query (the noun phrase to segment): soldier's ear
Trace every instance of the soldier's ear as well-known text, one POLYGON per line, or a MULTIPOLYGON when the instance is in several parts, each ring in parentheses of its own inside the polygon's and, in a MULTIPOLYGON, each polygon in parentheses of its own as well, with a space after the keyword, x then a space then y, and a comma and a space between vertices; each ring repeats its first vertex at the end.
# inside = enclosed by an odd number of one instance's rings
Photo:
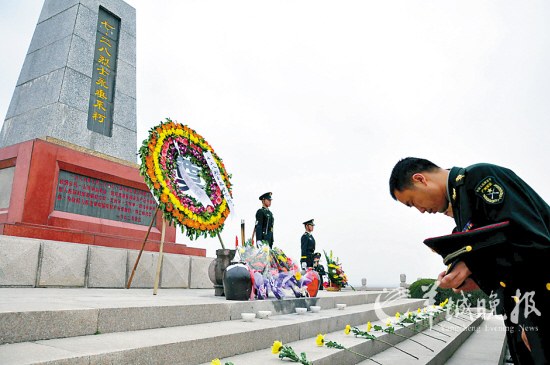
POLYGON ((412 177, 412 182, 415 183, 420 183, 424 185, 428 184, 427 183, 427 180, 425 175, 421 173, 415 173, 412 177))

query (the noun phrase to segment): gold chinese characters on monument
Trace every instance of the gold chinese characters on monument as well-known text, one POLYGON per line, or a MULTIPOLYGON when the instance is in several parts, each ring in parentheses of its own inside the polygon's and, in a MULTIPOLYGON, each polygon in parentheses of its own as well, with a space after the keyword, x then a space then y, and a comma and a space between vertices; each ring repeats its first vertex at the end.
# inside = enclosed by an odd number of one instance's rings
POLYGON ((99 11, 94 54, 94 59, 88 116, 88 129, 110 137, 112 133, 114 102, 114 95, 116 76, 116 70, 120 22, 120 19, 100 7, 99 11))

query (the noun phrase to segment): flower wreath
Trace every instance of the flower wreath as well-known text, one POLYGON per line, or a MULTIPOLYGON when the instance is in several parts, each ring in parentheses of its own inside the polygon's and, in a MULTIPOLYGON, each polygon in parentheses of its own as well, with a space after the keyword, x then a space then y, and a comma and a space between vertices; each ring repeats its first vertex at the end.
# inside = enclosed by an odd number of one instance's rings
POLYGON ((222 190, 216 181, 214 173, 207 162, 204 153, 210 153, 219 171, 219 175, 226 187, 227 194, 231 193, 230 175, 226 171, 224 164, 204 138, 189 127, 173 121, 167 118, 165 122, 149 130, 149 136, 142 144, 139 150, 141 160, 140 173, 156 198, 164 217, 169 223, 179 224, 182 230, 192 240, 202 236, 215 236, 222 231, 226 219, 230 212, 229 207, 222 190), (188 192, 184 192, 177 179, 178 159, 179 155, 199 169, 198 176, 204 184, 203 190, 212 204, 204 205, 188 192))

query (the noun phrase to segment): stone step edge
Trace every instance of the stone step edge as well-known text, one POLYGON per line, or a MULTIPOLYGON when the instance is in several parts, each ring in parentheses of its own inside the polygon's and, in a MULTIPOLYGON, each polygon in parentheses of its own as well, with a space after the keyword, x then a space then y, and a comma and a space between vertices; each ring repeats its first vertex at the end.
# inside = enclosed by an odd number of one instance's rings
MULTIPOLYGON (((308 360, 313 362, 314 365, 349 364, 356 364, 365 360, 365 364, 370 363, 371 365, 376 363, 354 354, 346 350, 341 350, 332 348, 320 347, 316 345, 315 337, 301 340, 283 344, 292 346, 296 353, 305 352, 308 360)), ((355 338, 352 334, 348 335, 344 335, 344 326, 340 330, 329 333, 325 335, 325 341, 334 341, 339 343, 353 351, 360 353, 368 357, 372 357, 387 350, 389 347, 381 342, 355 338)), ((267 348, 258 351, 225 358, 221 358, 221 363, 232 362, 236 365, 250 365, 258 363, 267 364, 275 364, 280 363, 278 356, 271 353, 271 348, 267 348)), ((401 344, 408 341, 401 337, 390 334, 382 334, 379 332, 371 332, 381 339, 394 345, 401 344)), ((417 337, 421 338, 425 336, 408 329, 411 325, 405 327, 396 326, 396 333, 411 338, 417 337)), ((432 323, 443 323, 446 321, 444 316, 441 316, 432 323)), ((434 330, 432 335, 448 340, 442 335, 438 335, 434 330)), ((429 331, 429 325, 423 327, 423 332, 429 331)), ((379 324, 384 326, 384 321, 379 321, 372 324, 379 324)), ((205 362, 200 365, 208 365, 211 363, 205 362)), ((359 328, 364 329, 364 324, 359 328)), ((468 326, 472 322, 467 322, 468 326)))
POLYGON ((122 307, 33 311, 11 312, 0 312, 0 344, 13 343, 79 336, 91 335, 99 333, 108 333, 191 325, 210 322, 216 322, 239 319, 241 313, 268 310, 274 315, 294 313, 296 307, 305 307, 309 308, 313 305, 319 305, 324 309, 335 308, 337 303, 343 303, 351 307, 358 305, 372 303, 378 300, 383 301, 390 296, 392 292, 376 292, 360 294, 353 293, 327 297, 301 298, 286 298, 279 300, 228 301, 218 303, 196 304, 183 304, 152 306, 136 306, 122 307), (56 322, 61 322, 64 326, 56 326, 56 322))
POLYGON ((462 364, 466 362, 483 361, 479 358, 479 354, 488 352, 492 355, 490 361, 495 365, 500 364, 504 364, 507 348, 506 327, 502 316, 489 312, 483 314, 484 320, 476 330, 464 343, 459 349, 457 349, 447 361, 446 364, 462 364))
MULTIPOLYGON (((196 364, 211 360, 209 355, 215 353, 222 357, 233 356, 243 352, 251 352, 271 346, 273 339, 279 338, 286 343, 316 336, 319 332, 326 333, 341 330, 345 324, 358 325, 378 319, 374 303, 349 307, 344 310, 330 309, 317 314, 303 315, 292 314, 282 315, 272 320, 256 320, 250 323, 242 321, 228 321, 187 326, 145 330, 119 333, 114 333, 2 345, 0 347, 0 360, 4 357, 7 361, 0 361, 4 364, 33 364, 46 363, 50 365, 81 361, 93 363, 114 363, 127 364, 142 363, 141 356, 149 356, 160 353, 164 356, 157 364, 170 363, 177 363, 196 364), (45 356, 37 358, 36 354, 45 351, 45 356), (10 356, 16 358, 9 363, 10 356)), ((403 299, 382 308, 388 313, 403 312, 423 305, 425 300, 403 299)))

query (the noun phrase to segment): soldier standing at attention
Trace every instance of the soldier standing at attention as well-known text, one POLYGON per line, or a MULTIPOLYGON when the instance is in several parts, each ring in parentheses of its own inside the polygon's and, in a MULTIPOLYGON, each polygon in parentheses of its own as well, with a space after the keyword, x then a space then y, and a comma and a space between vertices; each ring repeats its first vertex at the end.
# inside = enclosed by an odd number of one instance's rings
POLYGON ((257 241, 266 241, 269 245, 270 248, 272 248, 274 240, 273 234, 274 218, 272 213, 269 209, 270 205, 271 207, 272 194, 273 193, 269 192, 260 196, 259 198, 262 202, 262 207, 256 213, 255 233, 257 241))
POLYGON ((308 267, 313 267, 313 257, 315 250, 315 240, 311 233, 315 226, 313 218, 303 223, 305 227, 306 232, 302 235, 301 240, 301 258, 300 262, 303 270, 308 267))

